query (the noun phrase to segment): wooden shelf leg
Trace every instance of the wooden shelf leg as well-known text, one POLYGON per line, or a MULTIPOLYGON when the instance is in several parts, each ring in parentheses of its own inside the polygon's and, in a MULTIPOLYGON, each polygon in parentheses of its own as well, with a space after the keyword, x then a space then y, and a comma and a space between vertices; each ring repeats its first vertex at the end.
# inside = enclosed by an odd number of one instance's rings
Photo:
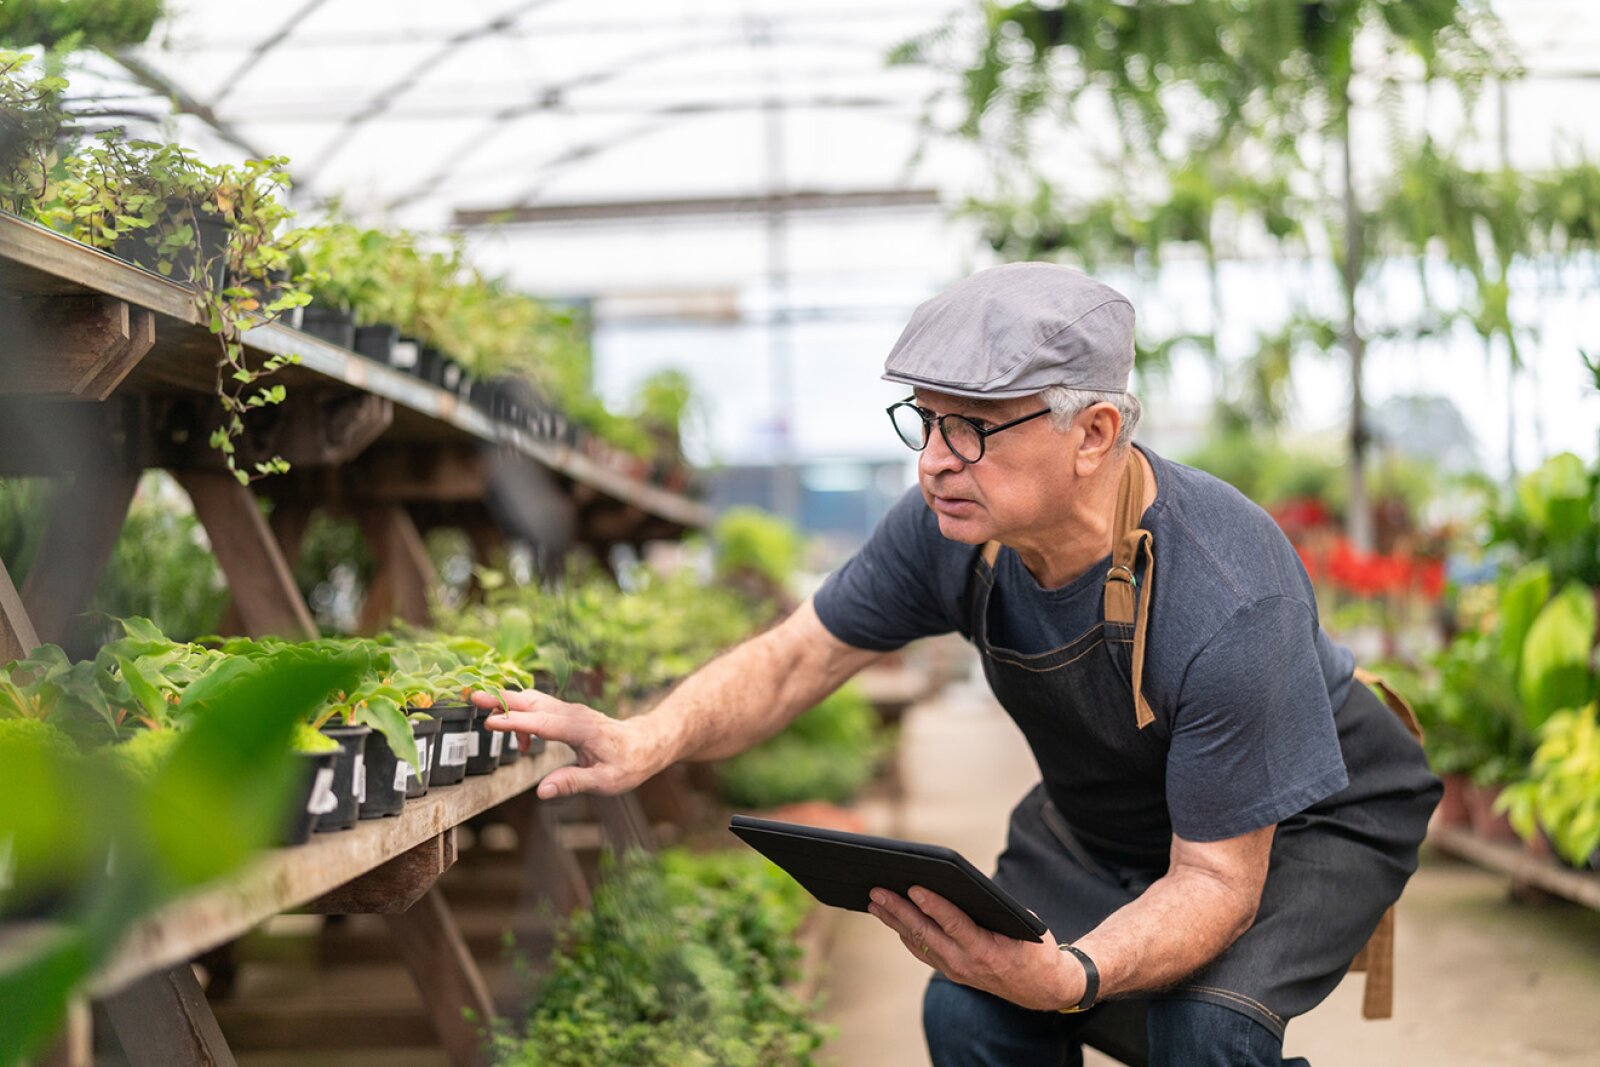
POLYGON ((2 561, 0 561, 0 665, 30 654, 40 643, 32 621, 2 561))
POLYGON ((250 491, 227 473, 189 469, 172 472, 192 499, 197 517, 206 531, 213 550, 227 579, 242 628, 251 636, 273 635, 309 639, 317 636, 314 620, 295 583, 292 571, 250 491))
POLYGON ((128 471, 97 473, 84 471, 59 492, 53 504, 45 533, 21 593, 41 642, 60 643, 65 638, 71 619, 87 608, 124 523, 138 484, 139 473, 128 471))
MULTIPOLYGON (((298 561, 312 515, 312 508, 304 504, 279 499, 275 504, 269 518, 269 526, 292 574, 295 566, 298 561)), ((219 632, 225 635, 234 635, 246 632, 236 604, 231 596, 219 627, 219 632)))
POLYGON ((375 572, 361 611, 359 629, 365 634, 383 629, 394 617, 418 625, 426 625, 431 618, 428 596, 440 583, 421 534, 411 516, 400 504, 360 507, 357 517, 375 561, 375 572))
POLYGON ((104 1000, 104 1006, 131 1067, 237 1067, 207 1000, 187 963, 146 977, 104 1000))
POLYGON ((546 901, 557 916, 565 916, 577 908, 589 906, 590 890, 576 855, 559 840, 552 805, 533 797, 525 818, 520 821, 523 858, 523 876, 520 882, 518 912, 530 915, 546 901))
POLYGON ((657 842, 637 796, 630 792, 614 796, 592 796, 591 800, 596 816, 600 822, 606 839, 619 856, 632 848, 654 853, 657 849, 657 842))
POLYGON ((489 991, 439 888, 433 887, 407 911, 384 915, 399 951, 430 1013, 442 1045, 454 1067, 487 1067, 487 1059, 482 1032, 494 1015, 489 991))

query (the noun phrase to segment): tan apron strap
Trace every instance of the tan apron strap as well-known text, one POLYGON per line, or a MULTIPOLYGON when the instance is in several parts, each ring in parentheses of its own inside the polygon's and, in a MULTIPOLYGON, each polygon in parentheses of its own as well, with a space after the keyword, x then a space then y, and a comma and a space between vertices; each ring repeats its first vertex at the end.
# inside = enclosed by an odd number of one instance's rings
POLYGON ((1000 542, 992 540, 985 544, 981 552, 981 557, 984 563, 992 569, 996 561, 1002 546, 1000 542))
POLYGON ((1133 625, 1132 683, 1137 727, 1141 730, 1156 720, 1142 690, 1150 596, 1147 588, 1140 594, 1137 569, 1141 553, 1147 559, 1146 586, 1154 567, 1153 540, 1150 533, 1137 525, 1142 517, 1145 492, 1144 466, 1138 454, 1133 452, 1128 460, 1119 487, 1113 530, 1113 556, 1104 591, 1104 616, 1106 621, 1133 625))
POLYGON ((1373 933, 1350 967, 1350 972, 1365 972, 1362 1006, 1362 1016, 1366 1019, 1387 1019, 1393 1015, 1395 919, 1395 910, 1392 905, 1383 915, 1373 933))
POLYGON ((1375 690, 1388 708, 1397 715, 1410 734, 1420 743, 1423 739, 1423 730, 1415 713, 1406 700, 1385 681, 1382 677, 1357 666, 1354 671, 1354 680, 1375 690))

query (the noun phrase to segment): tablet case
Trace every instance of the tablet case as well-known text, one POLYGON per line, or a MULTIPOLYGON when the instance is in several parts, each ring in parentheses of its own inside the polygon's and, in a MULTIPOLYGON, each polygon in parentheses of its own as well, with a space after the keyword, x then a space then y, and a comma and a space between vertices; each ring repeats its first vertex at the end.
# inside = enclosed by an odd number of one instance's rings
POLYGON ((780 866, 824 904, 864 912, 868 910, 870 889, 880 886, 904 896, 912 886, 921 886, 951 901, 984 929, 1019 940, 1039 942, 1048 927, 954 850, 942 846, 891 839, 738 815, 732 816, 729 830, 780 866))

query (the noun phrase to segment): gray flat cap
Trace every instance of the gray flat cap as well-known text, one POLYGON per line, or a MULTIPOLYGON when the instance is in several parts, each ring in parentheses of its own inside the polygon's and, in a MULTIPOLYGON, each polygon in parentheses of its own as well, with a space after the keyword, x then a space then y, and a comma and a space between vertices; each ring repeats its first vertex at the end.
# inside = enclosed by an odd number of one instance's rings
POLYGON ((979 271, 918 307, 886 360, 883 379, 954 395, 1000 399, 1030 395, 1055 385, 1106 392, 1124 392, 1134 360, 1134 313, 1131 303, 1120 293, 1078 271, 1053 263, 1014 263, 979 271))

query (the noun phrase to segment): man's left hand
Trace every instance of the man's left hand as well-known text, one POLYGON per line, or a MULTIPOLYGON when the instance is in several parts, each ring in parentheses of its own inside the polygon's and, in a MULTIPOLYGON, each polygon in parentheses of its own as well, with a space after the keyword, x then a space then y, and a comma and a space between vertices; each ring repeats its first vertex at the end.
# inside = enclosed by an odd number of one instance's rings
POLYGON ((911 887, 908 899, 883 888, 872 889, 869 912, 895 932, 912 955, 956 982, 989 992, 1019 1006, 1037 1010, 1054 1010, 1076 1004, 1083 997, 1084 977, 1080 964, 1061 950, 1048 932, 1041 943, 1017 940, 983 929, 949 901, 921 887, 911 887))

